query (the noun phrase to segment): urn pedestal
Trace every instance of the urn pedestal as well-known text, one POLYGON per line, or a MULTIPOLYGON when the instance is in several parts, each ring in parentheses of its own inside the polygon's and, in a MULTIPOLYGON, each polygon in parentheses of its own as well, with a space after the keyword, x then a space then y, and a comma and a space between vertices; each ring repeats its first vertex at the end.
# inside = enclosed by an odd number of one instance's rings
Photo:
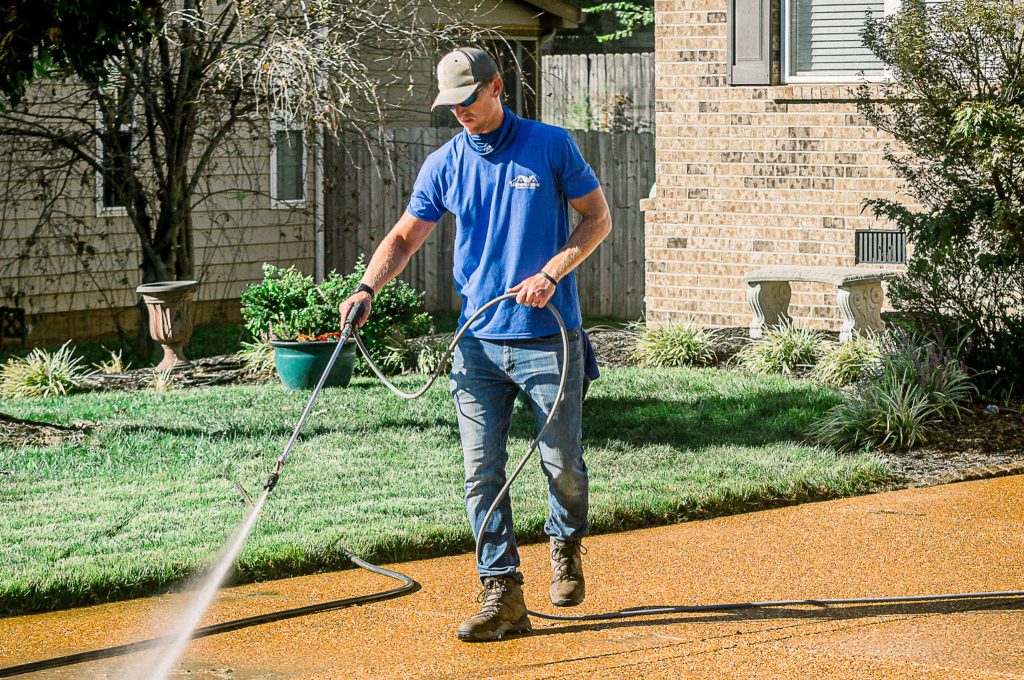
POLYGON ((190 340, 193 330, 193 315, 192 302, 194 291, 200 283, 196 281, 166 281, 139 285, 136 290, 141 294, 149 312, 149 329, 151 337, 163 346, 164 356, 156 368, 160 370, 173 369, 190 365, 181 348, 190 340))

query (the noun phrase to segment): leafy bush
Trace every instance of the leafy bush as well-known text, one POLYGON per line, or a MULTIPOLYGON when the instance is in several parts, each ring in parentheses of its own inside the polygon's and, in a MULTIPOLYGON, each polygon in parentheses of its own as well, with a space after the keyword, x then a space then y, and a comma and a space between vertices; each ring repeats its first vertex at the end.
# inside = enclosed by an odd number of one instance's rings
POLYGON ((879 360, 881 353, 881 345, 879 340, 872 336, 858 336, 847 342, 827 343, 813 371, 814 378, 828 385, 840 387, 859 381, 869 365, 879 360))
POLYGON ((763 374, 790 374, 798 368, 813 367, 822 351, 823 339, 820 333, 804 329, 797 329, 787 325, 782 325, 768 328, 761 339, 750 342, 737 353, 734 359, 739 365, 753 372, 763 374))
POLYGON ((897 333, 888 337, 883 344, 881 358, 872 365, 853 393, 832 409, 812 427, 811 434, 820 442, 842 450, 854 450, 874 447, 907 448, 926 441, 940 423, 950 417, 960 418, 975 391, 966 369, 954 350, 945 349, 940 341, 924 340, 919 336, 897 333))
POLYGON ((863 41, 886 67, 887 81, 860 87, 857 105, 869 122, 901 143, 885 153, 913 204, 886 199, 867 200, 877 216, 887 217, 905 232, 912 247, 906 274, 890 284, 890 301, 910 328, 971 339, 962 357, 992 392, 1014 387, 1014 376, 1024 374, 1024 171, 1024 61, 1020 56, 1020 28, 1024 23, 1024 5, 1014 0, 948 0, 940 4, 909 0, 901 10, 883 19, 868 18, 863 41))
POLYGON ((79 365, 83 359, 74 356, 74 351, 69 341, 53 354, 43 349, 33 349, 27 357, 12 357, 0 369, 0 394, 9 397, 41 397, 63 396, 85 385, 94 373, 86 370, 79 365))
MULTIPOLYGON (((340 327, 339 304, 348 298, 365 273, 366 266, 361 257, 352 273, 343 276, 333 271, 317 286, 312 277, 303 274, 295 267, 282 269, 270 264, 263 264, 264 281, 252 284, 241 294, 242 314, 248 330, 255 338, 293 340, 300 335, 314 336, 336 330, 340 327)), ((431 318, 422 309, 424 294, 416 291, 404 281, 395 279, 384 286, 374 298, 371 316, 360 332, 370 354, 377 360, 387 355, 386 343, 395 336, 411 337, 428 332, 431 318)))
POLYGON ((716 332, 704 330, 691 320, 657 327, 644 324, 637 327, 637 343, 631 357, 641 365, 656 367, 705 366, 715 362, 716 358, 714 347, 717 337, 716 332))
POLYGON ((970 242, 929 247, 919 247, 909 260, 906 274, 890 281, 889 298, 901 315, 898 323, 911 331, 926 332, 950 337, 963 346, 962 360, 978 376, 980 384, 992 391, 1019 389, 1019 376, 1024 375, 1024 265, 1002 265, 992 262, 977 245, 970 242))

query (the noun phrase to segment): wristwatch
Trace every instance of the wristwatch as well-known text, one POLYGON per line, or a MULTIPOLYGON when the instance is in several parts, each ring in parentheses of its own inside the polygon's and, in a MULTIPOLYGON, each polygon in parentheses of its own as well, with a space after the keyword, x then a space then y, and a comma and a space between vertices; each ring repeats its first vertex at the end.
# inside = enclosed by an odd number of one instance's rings
POLYGON ((360 292, 365 292, 370 295, 371 299, 374 297, 375 293, 374 289, 370 286, 364 283, 360 282, 355 288, 352 293, 354 295, 360 292))

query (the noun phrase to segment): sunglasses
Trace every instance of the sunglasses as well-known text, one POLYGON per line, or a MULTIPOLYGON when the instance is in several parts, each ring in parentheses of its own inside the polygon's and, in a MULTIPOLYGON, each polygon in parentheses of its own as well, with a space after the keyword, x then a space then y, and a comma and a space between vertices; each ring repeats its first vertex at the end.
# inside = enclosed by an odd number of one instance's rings
POLYGON ((468 107, 473 105, 478 98, 478 95, 487 84, 488 83, 481 83, 467 99, 458 104, 449 106, 450 110, 454 111, 457 106, 468 107))

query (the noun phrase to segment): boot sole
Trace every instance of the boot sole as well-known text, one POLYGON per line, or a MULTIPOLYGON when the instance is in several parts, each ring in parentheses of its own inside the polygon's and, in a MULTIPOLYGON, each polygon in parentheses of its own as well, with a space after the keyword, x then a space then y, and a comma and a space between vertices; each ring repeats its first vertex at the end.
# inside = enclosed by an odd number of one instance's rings
POLYGON ((583 602, 583 597, 578 600, 572 600, 564 599, 556 601, 552 599, 552 604, 557 607, 562 607, 564 608, 577 606, 583 602))
POLYGON ((525 616, 520 622, 516 623, 507 622, 500 625, 496 630, 477 633, 459 631, 456 636, 460 641, 469 642, 484 642, 500 640, 506 635, 512 635, 526 633, 532 631, 532 625, 529 620, 525 616))

